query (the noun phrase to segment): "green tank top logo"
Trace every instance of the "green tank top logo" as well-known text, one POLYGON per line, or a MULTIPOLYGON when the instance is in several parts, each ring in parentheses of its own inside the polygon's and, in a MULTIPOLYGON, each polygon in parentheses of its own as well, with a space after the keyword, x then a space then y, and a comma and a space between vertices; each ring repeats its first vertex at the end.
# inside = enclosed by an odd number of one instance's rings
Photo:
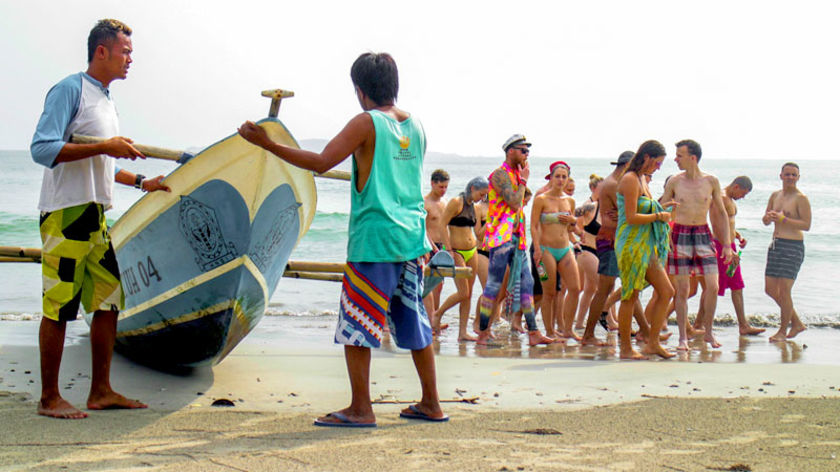
POLYGON ((410 137, 406 136, 401 136, 399 139, 399 148, 398 155, 393 158, 401 160, 408 160, 415 159, 418 157, 411 153, 410 147, 411 141, 410 137))

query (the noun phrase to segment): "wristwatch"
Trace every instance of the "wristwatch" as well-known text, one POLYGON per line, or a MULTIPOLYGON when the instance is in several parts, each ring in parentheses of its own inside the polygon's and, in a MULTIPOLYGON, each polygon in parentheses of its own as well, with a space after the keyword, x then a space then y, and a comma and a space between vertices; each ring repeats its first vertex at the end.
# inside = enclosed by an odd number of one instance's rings
POLYGON ((147 176, 145 176, 141 174, 136 174, 135 178, 134 187, 142 190, 142 184, 146 177, 147 176))

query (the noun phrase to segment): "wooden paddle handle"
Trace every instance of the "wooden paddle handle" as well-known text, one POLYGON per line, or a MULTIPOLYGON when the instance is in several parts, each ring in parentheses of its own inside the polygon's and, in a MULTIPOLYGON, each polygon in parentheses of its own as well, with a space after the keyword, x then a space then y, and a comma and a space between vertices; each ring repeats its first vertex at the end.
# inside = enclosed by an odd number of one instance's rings
MULTIPOLYGON (((174 150, 153 146, 138 144, 133 144, 134 147, 148 157, 179 162, 186 153, 182 151, 174 150)), ((105 138, 74 134, 71 137, 71 142, 79 144, 97 144, 108 140, 105 138)))

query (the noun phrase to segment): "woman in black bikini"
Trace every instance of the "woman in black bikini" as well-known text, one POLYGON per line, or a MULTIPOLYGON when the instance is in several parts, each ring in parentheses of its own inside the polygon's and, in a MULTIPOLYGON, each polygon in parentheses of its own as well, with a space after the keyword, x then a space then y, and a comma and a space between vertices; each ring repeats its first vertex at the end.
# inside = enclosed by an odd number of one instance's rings
POLYGON ((448 297, 431 317, 433 331, 438 334, 441 329, 441 318, 447 309, 459 304, 459 341, 473 341, 477 339, 468 333, 468 325, 473 287, 477 272, 477 241, 475 230, 477 223, 475 204, 486 197, 489 189, 489 184, 486 178, 476 177, 469 182, 464 193, 448 202, 441 221, 446 221, 448 231, 444 231, 444 246, 452 255, 457 267, 471 267, 473 274, 469 279, 455 279, 457 292, 448 297))
POLYGON ((580 246, 581 250, 577 257, 580 279, 583 284, 575 326, 576 329, 583 329, 586 315, 588 312, 591 300, 597 288, 598 280, 597 270, 598 266, 598 261, 595 243, 595 238, 600 228, 600 220, 598 198, 598 186, 604 179, 596 174, 591 174, 589 182, 589 187, 591 195, 588 201, 582 206, 576 209, 577 225, 581 232, 580 246))

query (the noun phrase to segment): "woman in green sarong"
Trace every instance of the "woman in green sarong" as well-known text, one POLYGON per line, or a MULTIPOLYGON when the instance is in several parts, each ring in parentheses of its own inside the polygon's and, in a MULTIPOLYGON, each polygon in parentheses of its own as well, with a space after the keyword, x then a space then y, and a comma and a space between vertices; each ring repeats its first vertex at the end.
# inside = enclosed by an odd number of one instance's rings
POLYGON ((651 196, 645 177, 659 169, 665 157, 665 149, 659 141, 651 140, 643 143, 634 157, 628 164, 620 181, 617 193, 618 221, 615 244, 616 256, 622 284, 621 302, 619 312, 620 357, 627 359, 646 359, 645 354, 655 354, 665 358, 674 357, 673 353, 662 348, 656 329, 652 329, 642 353, 635 351, 631 343, 631 325, 634 306, 641 290, 650 284, 657 294, 650 309, 652 316, 650 327, 661 327, 667 312, 668 304, 675 292, 662 265, 666 259, 669 248, 669 227, 667 223, 672 216, 651 196))

